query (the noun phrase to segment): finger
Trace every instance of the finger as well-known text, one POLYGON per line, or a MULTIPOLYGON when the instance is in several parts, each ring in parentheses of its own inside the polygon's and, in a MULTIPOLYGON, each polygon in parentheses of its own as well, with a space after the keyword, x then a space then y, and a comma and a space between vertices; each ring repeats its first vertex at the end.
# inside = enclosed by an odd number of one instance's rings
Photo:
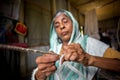
POLYGON ((83 54, 83 50, 81 49, 79 49, 78 52, 79 55, 82 55, 83 54))
POLYGON ((39 70, 40 68, 41 70, 54 65, 54 63, 49 63, 45 64, 39 64, 38 66, 39 70))
POLYGON ((70 49, 71 48, 73 48, 77 49, 82 48, 80 44, 79 43, 75 44, 77 43, 73 43, 69 44, 70 49))
POLYGON ((63 50, 67 50, 68 48, 68 46, 66 44, 64 47, 63 45, 63 50))
POLYGON ((69 51, 72 52, 77 51, 76 45, 71 44, 71 45, 66 46, 68 47, 63 47, 64 52, 65 51, 69 51))
POLYGON ((71 54, 69 53, 70 54, 65 54, 64 59, 66 60, 70 60, 70 58, 71 54))
POLYGON ((64 46, 63 45, 63 49, 70 49, 75 47, 71 44, 68 45, 64 46))
POLYGON ((48 53, 55 54, 53 51, 49 51, 48 53))
POLYGON ((42 63, 48 63, 57 61, 59 59, 59 55, 51 55, 47 56, 40 56, 36 58, 36 62, 37 64, 42 63))
POLYGON ((73 52, 71 56, 70 55, 70 60, 73 61, 75 61, 76 60, 78 55, 77 54, 76 52, 73 52))
POLYGON ((56 54, 52 51, 47 52, 49 53, 44 53, 43 57, 44 56, 54 55, 58 55, 56 54))
POLYGON ((56 67, 54 66, 50 66, 52 67, 49 67, 44 70, 41 71, 43 72, 49 72, 57 70, 56 69, 56 67))
POLYGON ((53 71, 48 72, 44 73, 47 75, 45 76, 48 76, 55 72, 55 70, 53 71))
POLYGON ((67 49, 69 50, 65 50, 64 49, 63 54, 70 54, 74 52, 76 52, 76 50, 74 49, 67 49))
POLYGON ((70 48, 76 48, 74 47, 78 44, 74 43, 72 43, 68 45, 70 48))
POLYGON ((82 55, 79 55, 78 60, 78 62, 82 62, 84 59, 84 54, 80 54, 82 55))
POLYGON ((63 48, 63 52, 64 54, 69 53, 75 52, 76 50, 73 46, 72 48, 70 47, 66 47, 68 48, 63 48))
POLYGON ((70 43, 69 46, 77 45, 76 44, 76 43, 70 43))
POLYGON ((35 75, 36 79, 39 80, 45 80, 46 78, 46 74, 42 72, 39 70, 38 70, 35 75))

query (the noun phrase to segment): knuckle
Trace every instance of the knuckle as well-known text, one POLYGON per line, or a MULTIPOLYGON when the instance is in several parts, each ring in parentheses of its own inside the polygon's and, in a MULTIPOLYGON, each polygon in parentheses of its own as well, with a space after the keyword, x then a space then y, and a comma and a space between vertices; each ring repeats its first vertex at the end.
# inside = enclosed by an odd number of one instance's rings
POLYGON ((52 66, 52 71, 57 69, 56 68, 55 66, 52 66))
POLYGON ((40 59, 39 61, 40 57, 37 57, 35 61, 38 65, 39 63, 40 59))

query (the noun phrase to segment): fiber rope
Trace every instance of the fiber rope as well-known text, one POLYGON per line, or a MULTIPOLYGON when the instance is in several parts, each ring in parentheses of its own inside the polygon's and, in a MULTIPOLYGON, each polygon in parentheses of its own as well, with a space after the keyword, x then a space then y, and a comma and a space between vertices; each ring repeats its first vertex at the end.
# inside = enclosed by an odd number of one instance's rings
POLYGON ((47 53, 45 51, 32 49, 30 48, 26 48, 15 46, 3 44, 0 44, 0 48, 3 49, 15 50, 18 51, 27 52, 40 53, 47 53))

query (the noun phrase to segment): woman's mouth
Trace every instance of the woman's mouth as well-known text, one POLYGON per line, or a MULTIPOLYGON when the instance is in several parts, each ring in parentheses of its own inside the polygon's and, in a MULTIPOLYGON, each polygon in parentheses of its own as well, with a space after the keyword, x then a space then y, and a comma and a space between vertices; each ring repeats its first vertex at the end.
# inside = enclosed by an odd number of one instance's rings
POLYGON ((66 34, 69 32, 65 31, 61 33, 61 37, 62 36, 68 35, 66 34))

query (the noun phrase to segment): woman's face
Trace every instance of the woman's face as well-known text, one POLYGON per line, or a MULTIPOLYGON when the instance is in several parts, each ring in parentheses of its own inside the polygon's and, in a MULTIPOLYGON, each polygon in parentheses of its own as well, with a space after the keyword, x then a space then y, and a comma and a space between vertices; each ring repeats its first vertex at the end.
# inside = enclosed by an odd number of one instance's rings
POLYGON ((73 27, 71 19, 64 14, 65 13, 61 13, 55 17, 54 22, 54 27, 56 31, 57 34, 62 41, 64 43, 68 43, 70 39, 72 32, 73 27))

